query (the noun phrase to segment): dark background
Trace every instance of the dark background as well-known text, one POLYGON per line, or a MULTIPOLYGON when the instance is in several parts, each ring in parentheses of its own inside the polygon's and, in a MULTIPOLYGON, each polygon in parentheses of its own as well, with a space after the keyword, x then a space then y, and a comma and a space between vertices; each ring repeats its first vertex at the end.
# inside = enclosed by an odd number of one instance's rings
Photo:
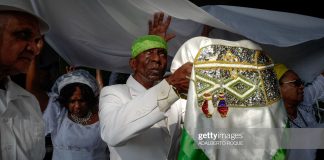
POLYGON ((266 9, 271 10, 288 12, 292 13, 296 13, 320 18, 324 18, 324 10, 323 12, 324 5, 320 4, 322 2, 319 0, 294 0, 296 1, 290 0, 260 0, 258 1, 246 0, 197 0, 189 0, 193 3, 199 6, 208 5, 226 5, 237 6, 255 8, 266 9))

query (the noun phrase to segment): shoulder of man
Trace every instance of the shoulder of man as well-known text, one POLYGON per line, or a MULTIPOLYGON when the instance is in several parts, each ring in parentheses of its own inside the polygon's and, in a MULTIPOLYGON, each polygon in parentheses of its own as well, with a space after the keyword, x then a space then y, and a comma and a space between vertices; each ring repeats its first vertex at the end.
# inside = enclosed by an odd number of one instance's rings
MULTIPOLYGON (((34 112, 38 115, 42 115, 38 100, 37 99, 34 95, 23 88, 14 82, 10 80, 8 83, 8 88, 9 92, 8 92, 10 99, 11 102, 15 104, 18 104, 18 101, 22 102, 27 112, 34 112)), ((37 117, 33 117, 36 118, 41 118, 41 116, 37 117)))
POLYGON ((101 89, 100 96, 108 94, 113 94, 119 96, 117 95, 122 95, 129 94, 129 89, 127 85, 125 84, 118 84, 114 85, 106 86, 105 87, 101 89))

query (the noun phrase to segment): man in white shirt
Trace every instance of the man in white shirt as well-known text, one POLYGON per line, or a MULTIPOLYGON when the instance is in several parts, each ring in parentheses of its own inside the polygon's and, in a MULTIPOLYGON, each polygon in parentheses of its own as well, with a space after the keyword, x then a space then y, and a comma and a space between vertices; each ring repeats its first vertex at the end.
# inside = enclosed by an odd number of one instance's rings
MULTIPOLYGON (((275 64, 274 68, 277 78, 279 82, 281 94, 284 101, 284 105, 287 112, 288 122, 290 128, 309 128, 309 133, 313 132, 313 128, 322 128, 322 127, 316 118, 317 108, 313 105, 319 100, 323 99, 324 95, 324 72, 316 77, 313 82, 305 86, 303 81, 302 81, 297 73, 291 69, 287 68, 284 64, 275 64)), ((306 149, 294 149, 288 150, 288 160, 309 159, 316 159, 316 149, 308 149, 303 146, 306 149)), ((295 134, 298 135, 296 132, 299 130, 294 129, 295 134)), ((312 137, 312 138, 317 139, 321 139, 320 137, 316 138, 312 137)), ((311 141, 310 139, 306 141, 311 141)))
POLYGON ((48 24, 32 12, 30 1, 20 0, 22 1, 2 0, 0 3, 0 142, 1 148, 0 159, 7 160, 12 160, 16 159, 23 160, 39 160, 43 159, 45 152, 44 125, 39 105, 35 97, 25 90, 10 80, 9 76, 26 72, 31 62, 40 51, 43 45, 42 34, 48 30, 48 24))
POLYGON ((110 151, 110 157, 112 160, 123 159, 139 160, 148 159, 165 159, 177 159, 177 154, 179 145, 180 129, 180 124, 182 113, 182 105, 185 104, 185 100, 179 100, 178 94, 183 93, 187 93, 189 82, 188 78, 191 73, 192 63, 185 64, 177 70, 171 75, 165 78, 163 77, 167 66, 167 45, 165 40, 159 36, 153 35, 148 35, 139 38, 132 44, 132 56, 129 63, 133 73, 128 79, 126 84, 109 86, 102 89, 100 96, 99 109, 99 116, 101 128, 101 135, 104 141, 108 144, 110 151))

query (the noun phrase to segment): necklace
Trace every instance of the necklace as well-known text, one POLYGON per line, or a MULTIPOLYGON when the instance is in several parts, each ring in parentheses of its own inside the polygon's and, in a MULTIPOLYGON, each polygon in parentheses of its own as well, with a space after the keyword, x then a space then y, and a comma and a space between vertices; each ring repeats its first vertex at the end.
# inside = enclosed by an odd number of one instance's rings
POLYGON ((89 111, 86 116, 81 118, 77 116, 72 113, 70 115, 71 119, 75 122, 83 125, 86 125, 87 123, 90 119, 92 115, 92 113, 93 112, 89 111))
POLYGON ((307 129, 308 125, 306 121, 303 116, 297 108, 297 117, 296 117, 297 119, 298 115, 302 118, 301 119, 303 122, 305 126, 305 127, 303 127, 294 122, 295 121, 291 119, 289 115, 288 117, 288 120, 293 124, 296 126, 298 127, 296 128, 305 128, 306 126, 307 129))

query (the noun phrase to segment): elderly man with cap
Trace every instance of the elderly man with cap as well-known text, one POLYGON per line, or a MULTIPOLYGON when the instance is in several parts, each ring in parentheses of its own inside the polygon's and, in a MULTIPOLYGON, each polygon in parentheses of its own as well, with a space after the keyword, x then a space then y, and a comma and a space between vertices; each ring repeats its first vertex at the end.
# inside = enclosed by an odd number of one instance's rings
POLYGON ((0 159, 7 160, 12 160, 16 159, 23 160, 39 160, 43 159, 45 152, 44 125, 40 108, 36 98, 28 92, 10 80, 9 76, 21 73, 25 73, 34 57, 39 53, 42 46, 42 34, 48 30, 48 25, 38 16, 33 13, 30 2, 25 0, 17 1, 2 0, 0 3, 0 142, 1 148, 0 159))
POLYGON ((316 101, 320 99, 324 99, 324 73, 316 77, 316 79, 310 85, 304 86, 304 82, 300 78, 293 70, 289 69, 283 64, 276 64, 274 68, 276 73, 277 79, 279 80, 280 88, 281 93, 288 116, 290 127, 295 128, 304 128, 311 127, 318 124, 315 114, 315 110, 313 106, 316 102, 316 101))
MULTIPOLYGON (((324 73, 316 77, 316 78, 310 85, 304 86, 304 82, 300 78, 293 70, 289 69, 283 64, 276 64, 274 68, 277 78, 279 81, 281 94, 284 101, 284 105, 288 115, 288 120, 290 128, 314 128, 321 127, 318 122, 316 118, 316 109, 313 107, 317 100, 324 99, 324 73)), ((316 159, 316 149, 308 149, 304 150, 298 149, 292 149, 288 151, 288 159, 294 160, 299 159, 316 159)))
POLYGON ((132 54, 129 63, 133 73, 128 79, 126 84, 108 86, 102 89, 100 96, 99 108, 99 116, 101 128, 101 135, 104 141, 108 144, 110 152, 110 158, 114 160, 119 159, 130 159, 134 160, 153 159, 176 159, 179 144, 180 128, 180 123, 182 115, 182 106, 185 101, 181 99, 179 100, 178 94, 187 92, 189 81, 187 77, 190 76, 192 65, 191 63, 185 64, 171 75, 165 78, 164 76, 167 65, 167 43, 162 37, 154 35, 146 35, 135 40, 132 46, 132 54))

